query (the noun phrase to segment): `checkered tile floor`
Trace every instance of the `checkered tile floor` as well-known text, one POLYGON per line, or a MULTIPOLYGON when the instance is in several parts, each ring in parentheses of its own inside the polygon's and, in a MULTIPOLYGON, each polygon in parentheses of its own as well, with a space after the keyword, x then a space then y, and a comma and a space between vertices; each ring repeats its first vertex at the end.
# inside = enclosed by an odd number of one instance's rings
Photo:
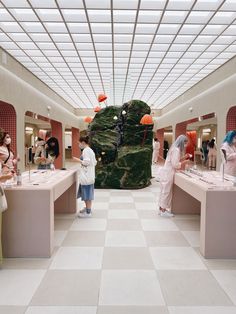
MULTIPOLYGON (((199 254, 199 217, 183 215, 171 219, 161 218, 157 213, 157 204, 159 192, 159 185, 154 178, 151 186, 141 190, 96 190, 93 211, 93 217, 88 219, 79 219, 74 215, 59 215, 55 217, 55 248, 53 256, 49 259, 6 259, 0 274, 0 314, 155 314, 236 314, 236 260, 206 260, 199 254)), ((84 204, 79 203, 81 209, 84 204)), ((153 172, 155 176, 155 166, 153 172)))

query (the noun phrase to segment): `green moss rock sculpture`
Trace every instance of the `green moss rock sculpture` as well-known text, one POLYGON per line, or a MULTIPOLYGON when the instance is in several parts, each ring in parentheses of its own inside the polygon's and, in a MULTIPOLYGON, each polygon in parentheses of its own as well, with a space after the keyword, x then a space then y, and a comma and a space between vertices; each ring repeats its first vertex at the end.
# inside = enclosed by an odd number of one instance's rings
POLYGON ((96 169, 96 175, 95 188, 102 188, 131 189, 144 188, 150 184, 151 174, 152 144, 153 133, 152 131, 153 125, 140 125, 140 120, 144 114, 150 114, 150 107, 142 101, 138 100, 132 100, 121 107, 111 106, 105 108, 96 114, 90 125, 89 130, 90 140, 91 146, 95 153, 98 161, 96 169))

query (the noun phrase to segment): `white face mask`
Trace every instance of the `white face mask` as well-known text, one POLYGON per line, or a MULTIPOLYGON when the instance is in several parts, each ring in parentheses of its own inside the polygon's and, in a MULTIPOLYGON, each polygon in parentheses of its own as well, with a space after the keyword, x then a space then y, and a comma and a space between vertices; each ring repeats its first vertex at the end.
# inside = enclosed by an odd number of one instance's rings
POLYGON ((84 145, 83 144, 79 144, 79 148, 82 149, 84 149, 84 145))
POLYGON ((236 137, 234 137, 232 141, 233 144, 236 144, 236 137))
POLYGON ((184 145, 184 148, 186 148, 188 144, 186 142, 184 145))
POLYGON ((5 143, 7 145, 11 144, 11 138, 6 138, 5 143))

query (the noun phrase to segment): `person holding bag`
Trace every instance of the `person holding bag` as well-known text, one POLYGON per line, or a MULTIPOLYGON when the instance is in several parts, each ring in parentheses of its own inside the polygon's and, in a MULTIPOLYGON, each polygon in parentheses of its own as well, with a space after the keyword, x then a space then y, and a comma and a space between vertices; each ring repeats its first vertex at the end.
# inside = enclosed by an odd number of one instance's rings
POLYGON ((17 163, 20 159, 18 156, 18 158, 14 158, 14 154, 10 146, 11 144, 11 138, 8 132, 4 132, 4 131, 2 128, 0 131, 0 161, 2 164, 2 168, 5 173, 9 171, 15 172, 15 167, 17 163))
POLYGON ((80 211, 79 213, 79 217, 86 218, 91 216, 92 199, 93 201, 94 199, 94 194, 95 172, 95 167, 97 163, 95 156, 95 154, 91 148, 89 146, 89 138, 88 136, 86 137, 80 137, 79 143, 79 147, 83 150, 82 154, 80 158, 73 157, 74 160, 78 161, 81 165, 80 173, 79 178, 80 183, 78 191, 77 198, 81 198, 85 203, 85 208, 80 211))

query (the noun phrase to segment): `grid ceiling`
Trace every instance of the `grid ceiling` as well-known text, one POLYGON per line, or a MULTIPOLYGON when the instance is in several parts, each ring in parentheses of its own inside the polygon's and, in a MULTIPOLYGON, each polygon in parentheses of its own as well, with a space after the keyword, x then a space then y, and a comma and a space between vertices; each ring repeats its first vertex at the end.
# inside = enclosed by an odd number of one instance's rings
POLYGON ((236 51, 236 0, 171 0, 167 1, 159 0, 0 0, 0 45, 46 84, 76 108, 93 108, 97 103, 97 95, 102 92, 108 96, 108 104, 120 105, 131 99, 141 99, 146 102, 154 109, 161 109, 235 55, 236 51))

